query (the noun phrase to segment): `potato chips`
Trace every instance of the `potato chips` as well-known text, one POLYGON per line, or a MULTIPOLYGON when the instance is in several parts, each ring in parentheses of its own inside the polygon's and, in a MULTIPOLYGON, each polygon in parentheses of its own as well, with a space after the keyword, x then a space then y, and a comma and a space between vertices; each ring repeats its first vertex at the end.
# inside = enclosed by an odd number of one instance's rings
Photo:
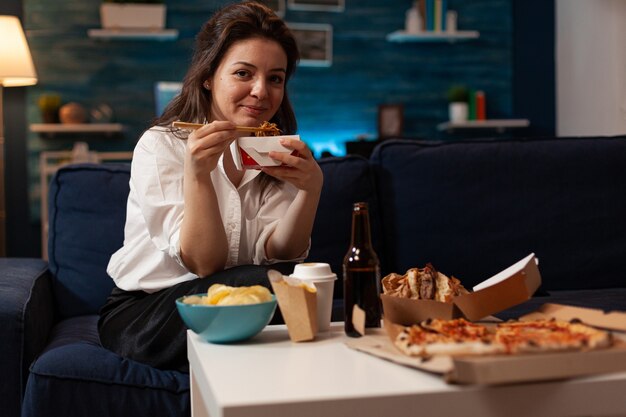
POLYGON ((272 299, 270 291, 265 287, 259 285, 239 287, 233 287, 221 284, 214 284, 209 288, 206 296, 195 295, 184 297, 182 301, 187 304, 212 305, 234 305, 253 304, 267 302, 272 299))

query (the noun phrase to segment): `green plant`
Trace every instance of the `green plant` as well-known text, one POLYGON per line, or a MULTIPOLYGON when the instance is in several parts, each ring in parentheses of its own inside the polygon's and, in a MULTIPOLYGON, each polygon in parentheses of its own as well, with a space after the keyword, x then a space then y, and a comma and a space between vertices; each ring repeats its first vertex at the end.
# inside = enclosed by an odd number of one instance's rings
POLYGON ((61 105, 61 99, 60 95, 56 94, 41 94, 38 99, 38 106, 41 111, 51 111, 58 110, 61 105))
POLYGON ((52 94, 41 94, 38 98, 37 102, 43 121, 47 123, 54 123, 58 122, 58 116, 59 110, 62 104, 60 95, 51 93, 52 94))
POLYGON ((463 85, 453 85, 448 89, 447 96, 449 102, 468 102, 469 98, 469 89, 463 85))

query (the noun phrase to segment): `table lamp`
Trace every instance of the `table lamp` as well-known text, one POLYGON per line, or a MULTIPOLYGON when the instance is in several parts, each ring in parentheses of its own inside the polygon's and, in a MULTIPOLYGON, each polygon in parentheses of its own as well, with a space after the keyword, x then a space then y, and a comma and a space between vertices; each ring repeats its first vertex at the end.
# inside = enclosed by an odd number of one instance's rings
POLYGON ((4 162, 4 139, 3 106, 2 100, 4 87, 12 87, 34 85, 37 81, 37 76, 27 42, 19 19, 14 16, 0 15, 0 256, 6 256, 6 224, 4 162))

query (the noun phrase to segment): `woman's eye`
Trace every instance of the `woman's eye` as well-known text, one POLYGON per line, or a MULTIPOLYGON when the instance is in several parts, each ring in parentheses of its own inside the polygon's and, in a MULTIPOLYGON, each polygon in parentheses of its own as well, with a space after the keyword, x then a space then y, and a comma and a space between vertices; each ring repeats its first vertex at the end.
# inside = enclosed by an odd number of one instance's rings
POLYGON ((275 75, 270 77, 270 81, 275 84, 283 84, 283 77, 279 76, 280 75, 275 75))
POLYGON ((246 77, 250 75, 248 71, 244 70, 239 70, 234 73, 239 77, 246 77))

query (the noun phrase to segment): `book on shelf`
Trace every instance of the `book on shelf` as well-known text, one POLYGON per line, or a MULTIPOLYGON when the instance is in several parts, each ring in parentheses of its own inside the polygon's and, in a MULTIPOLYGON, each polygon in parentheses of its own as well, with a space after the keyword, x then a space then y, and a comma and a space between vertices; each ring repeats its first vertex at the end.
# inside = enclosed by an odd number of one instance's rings
POLYGON ((479 90, 474 93, 475 99, 475 106, 476 120, 486 120, 486 99, 484 91, 479 90))
POLYGON ((418 9, 419 15, 422 21, 421 27, 426 29, 426 0, 416 0, 415 5, 416 3, 416 8, 418 9))
POLYGON ((420 15, 423 20, 423 24, 422 27, 429 32, 445 32, 448 28, 447 22, 448 8, 448 0, 416 0, 415 6, 418 10, 420 15))
POLYGON ((486 97, 484 91, 480 90, 470 90, 468 101, 468 120, 472 121, 477 120, 486 120, 486 97))

